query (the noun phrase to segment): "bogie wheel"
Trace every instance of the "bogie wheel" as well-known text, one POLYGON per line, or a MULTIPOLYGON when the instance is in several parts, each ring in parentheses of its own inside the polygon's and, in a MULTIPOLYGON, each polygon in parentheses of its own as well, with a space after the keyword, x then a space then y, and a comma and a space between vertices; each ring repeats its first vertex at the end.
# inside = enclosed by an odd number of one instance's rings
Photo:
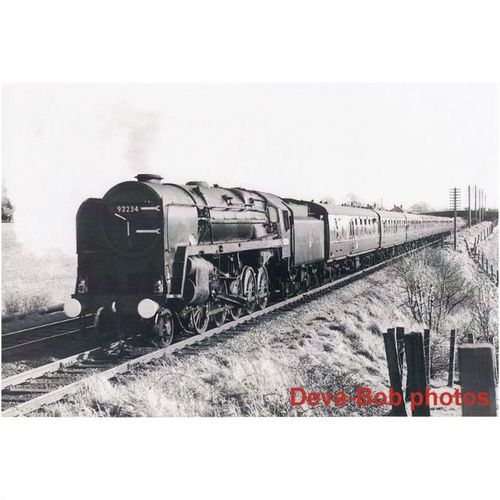
POLYGON ((302 289, 303 291, 307 291, 310 290, 311 286, 311 278, 309 273, 308 272, 304 275, 302 283, 302 289))
POLYGON ((245 312, 250 314, 254 311, 257 304, 257 287, 255 273, 251 267, 245 266, 242 272, 241 280, 242 286, 242 296, 246 299, 246 303, 245 312))
POLYGON ((189 320, 189 324, 190 330, 197 334, 204 333, 207 329, 210 317, 208 311, 208 305, 197 305, 199 306, 194 306, 190 313, 189 320))
POLYGON ((268 274, 266 268, 262 266, 259 269, 257 275, 257 305, 259 309, 264 309, 267 305, 269 298, 269 279, 268 274))
POLYGON ((160 347, 166 347, 171 344, 174 334, 174 325, 173 316, 167 311, 161 311, 156 314, 154 319, 153 332, 153 342, 160 347))

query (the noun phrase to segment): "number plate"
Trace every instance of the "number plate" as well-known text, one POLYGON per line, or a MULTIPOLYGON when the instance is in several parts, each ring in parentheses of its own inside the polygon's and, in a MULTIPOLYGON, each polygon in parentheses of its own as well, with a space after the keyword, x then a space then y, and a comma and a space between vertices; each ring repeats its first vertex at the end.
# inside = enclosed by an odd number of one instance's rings
POLYGON ((139 206, 137 205, 120 205, 116 206, 116 212, 119 213, 130 213, 139 212, 139 206))

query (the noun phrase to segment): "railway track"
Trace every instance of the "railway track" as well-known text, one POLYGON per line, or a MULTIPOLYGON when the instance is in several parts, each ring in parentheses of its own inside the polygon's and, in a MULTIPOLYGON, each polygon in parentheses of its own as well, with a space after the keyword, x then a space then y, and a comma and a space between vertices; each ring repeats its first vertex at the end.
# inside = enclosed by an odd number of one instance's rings
POLYGON ((33 412, 45 405, 53 403, 77 392, 87 385, 98 379, 110 379, 128 371, 135 366, 144 364, 198 344, 203 344, 214 337, 241 331, 241 326, 274 312, 302 303, 311 298, 355 281, 384 267, 401 258, 412 254, 432 245, 436 245, 440 241, 434 241, 387 260, 320 286, 311 290, 279 302, 201 334, 178 339, 175 343, 167 347, 158 349, 150 347, 134 347, 133 343, 139 336, 126 339, 106 347, 98 347, 7 378, 2 380, 2 417, 23 415, 33 412))
POLYGON ((2 347, 1 351, 5 352, 62 337, 82 332, 93 328, 93 321, 94 315, 88 315, 82 318, 69 318, 30 327, 6 333, 2 333, 1 337, 2 341, 2 347))

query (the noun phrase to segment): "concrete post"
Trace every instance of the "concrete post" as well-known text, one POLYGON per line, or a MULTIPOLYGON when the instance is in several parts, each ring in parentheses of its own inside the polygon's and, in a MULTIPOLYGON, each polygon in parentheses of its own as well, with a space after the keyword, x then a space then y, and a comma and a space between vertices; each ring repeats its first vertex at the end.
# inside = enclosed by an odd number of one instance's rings
POLYGON ((458 352, 462 398, 462 416, 496 416, 496 392, 494 362, 494 350, 492 345, 483 343, 481 344, 466 344, 459 347, 458 352), (474 402, 474 404, 468 404, 466 403, 474 402))

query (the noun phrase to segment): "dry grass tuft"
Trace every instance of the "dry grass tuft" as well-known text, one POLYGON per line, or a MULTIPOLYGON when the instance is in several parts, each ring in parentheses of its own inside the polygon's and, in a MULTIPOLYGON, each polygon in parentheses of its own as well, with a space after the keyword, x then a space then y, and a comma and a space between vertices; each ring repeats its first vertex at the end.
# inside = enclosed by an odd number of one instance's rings
POLYGON ((30 295, 24 295, 19 292, 16 291, 12 292, 6 292, 3 297, 4 305, 4 313, 25 313, 33 311, 46 306, 51 305, 50 302, 49 294, 45 293, 30 295))

